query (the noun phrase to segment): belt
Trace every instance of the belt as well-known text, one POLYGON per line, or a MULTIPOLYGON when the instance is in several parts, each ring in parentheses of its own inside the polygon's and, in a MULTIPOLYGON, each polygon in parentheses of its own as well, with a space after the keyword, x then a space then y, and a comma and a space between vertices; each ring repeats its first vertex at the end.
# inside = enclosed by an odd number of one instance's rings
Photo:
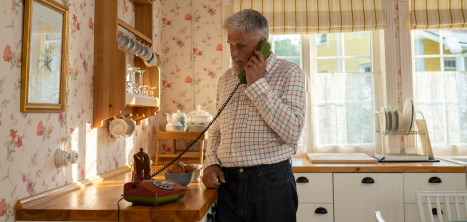
POLYGON ((229 178, 238 179, 240 178, 242 174, 244 175, 249 173, 256 172, 259 174, 263 171, 265 170, 283 166, 292 166, 292 162, 291 158, 286 160, 272 164, 267 164, 254 166, 246 167, 222 167, 222 171, 224 172, 224 176, 229 178))

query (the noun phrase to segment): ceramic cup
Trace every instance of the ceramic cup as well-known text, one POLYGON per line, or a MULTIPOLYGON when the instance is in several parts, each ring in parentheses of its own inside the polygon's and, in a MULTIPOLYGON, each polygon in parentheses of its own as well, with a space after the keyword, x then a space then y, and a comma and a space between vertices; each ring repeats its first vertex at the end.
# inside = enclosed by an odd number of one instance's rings
POLYGON ((201 174, 202 165, 195 165, 197 169, 193 172, 193 177, 191 182, 194 183, 198 183, 200 182, 201 174))
POLYGON ((128 45, 128 48, 123 51, 131 52, 129 51, 133 48, 134 48, 135 43, 136 41, 136 37, 132 37, 134 38, 130 38, 128 45))
POLYGON ((129 35, 123 34, 124 35, 120 35, 117 40, 118 40, 119 45, 120 49, 125 50, 129 48, 129 46, 130 40, 129 35))
POLYGON ((66 166, 71 163, 72 159, 72 155, 71 152, 59 149, 57 149, 54 156, 54 161, 55 165, 57 168, 61 167, 66 166))
POLYGON ((157 55, 154 53, 152 53, 151 59, 146 61, 146 60, 144 61, 145 65, 149 67, 153 67, 157 65, 157 55))
POLYGON ((127 127, 127 122, 121 119, 115 119, 110 123, 109 128, 111 134, 118 137, 122 136, 126 133, 127 127))
POLYGON ((141 45, 140 49, 136 52, 134 54, 139 57, 141 56, 144 51, 145 45, 143 42, 143 45, 141 45))
POLYGON ((135 124, 131 119, 123 118, 121 119, 124 120, 127 124, 127 129, 125 133, 126 136, 131 136, 135 129, 135 124))
POLYGON ((78 152, 77 152, 73 150, 69 151, 71 152, 71 164, 77 163, 79 159, 79 155, 78 152))
POLYGON ((136 40, 134 46, 131 50, 129 50, 130 53, 135 54, 140 49, 141 45, 140 41, 136 42, 136 40))
POLYGON ((148 60, 152 58, 153 57, 152 46, 150 47, 146 47, 148 48, 148 52, 141 58, 144 60, 148 60))
POLYGON ((144 45, 142 53, 139 55, 141 59, 142 58, 143 60, 147 60, 145 59, 148 55, 149 53, 150 55, 149 47, 147 46, 149 45, 145 46, 144 45))

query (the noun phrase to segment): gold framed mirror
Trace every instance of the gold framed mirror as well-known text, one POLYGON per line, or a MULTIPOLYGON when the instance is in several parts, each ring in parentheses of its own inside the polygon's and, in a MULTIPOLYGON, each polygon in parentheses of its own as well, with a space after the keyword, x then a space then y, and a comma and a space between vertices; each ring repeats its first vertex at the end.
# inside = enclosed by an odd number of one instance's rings
POLYGON ((25 0, 23 35, 22 66, 21 95, 21 101, 20 112, 65 112, 66 88, 67 53, 68 39, 68 8, 52 0, 25 0))

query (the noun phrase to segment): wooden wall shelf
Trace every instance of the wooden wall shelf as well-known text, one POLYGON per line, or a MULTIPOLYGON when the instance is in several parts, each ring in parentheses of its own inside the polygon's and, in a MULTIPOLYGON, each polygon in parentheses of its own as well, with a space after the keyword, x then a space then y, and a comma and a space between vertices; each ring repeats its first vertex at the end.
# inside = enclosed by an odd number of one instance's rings
POLYGON ((142 40, 152 45, 152 39, 151 39, 145 35, 128 24, 122 20, 120 19, 118 19, 118 25, 122 26, 125 29, 129 31, 134 34, 137 38, 137 40, 142 40))
MULTIPOLYGON (((158 66, 152 67, 147 67, 144 63, 142 59, 136 56, 134 58, 134 66, 147 71, 143 76, 143 84, 152 87, 157 87, 154 93, 154 98, 145 99, 139 98, 127 100, 126 86, 127 64, 125 52, 118 49, 117 34, 119 25, 130 31, 145 41, 152 44, 151 36, 152 38, 152 1, 147 4, 135 4, 135 29, 119 19, 118 18, 118 6, 114 0, 100 0, 95 2, 95 27, 94 68, 95 72, 93 85, 94 89, 93 96, 93 127, 106 127, 109 119, 115 116, 128 115, 140 125, 142 120, 155 115, 159 111, 160 101, 160 70, 158 66)), ((137 2, 149 2, 145 0, 134 1, 137 2)))
POLYGON ((130 93, 126 93, 126 102, 127 106, 138 107, 159 107, 160 105, 159 98, 155 97, 151 97, 140 95, 130 93))
POLYGON ((129 1, 136 5, 152 5, 152 0, 131 0, 129 1))

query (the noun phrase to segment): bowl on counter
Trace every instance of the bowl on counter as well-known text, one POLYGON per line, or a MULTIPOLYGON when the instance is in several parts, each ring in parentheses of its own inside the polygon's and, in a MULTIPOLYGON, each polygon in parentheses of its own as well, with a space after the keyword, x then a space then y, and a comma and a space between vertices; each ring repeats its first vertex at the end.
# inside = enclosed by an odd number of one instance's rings
POLYGON ((164 172, 165 179, 171 180, 182 186, 186 187, 192 180, 193 176, 193 172, 187 173, 168 173, 164 172))

